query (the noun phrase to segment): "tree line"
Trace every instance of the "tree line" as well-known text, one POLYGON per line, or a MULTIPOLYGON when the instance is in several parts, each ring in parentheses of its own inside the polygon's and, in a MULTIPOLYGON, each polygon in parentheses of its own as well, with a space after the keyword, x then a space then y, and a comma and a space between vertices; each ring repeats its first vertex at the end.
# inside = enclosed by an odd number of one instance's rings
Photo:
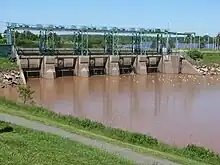
MULTIPOLYGON (((39 35, 33 33, 29 31, 25 31, 21 32, 16 31, 14 36, 13 38, 13 42, 15 42, 17 46, 22 47, 39 47, 40 41, 39 35)), ((200 43, 200 48, 204 48, 206 43, 215 43, 214 38, 207 35, 203 36, 197 36, 191 39, 189 38, 191 37, 177 37, 171 36, 169 40, 170 47, 174 49, 176 41, 180 43, 190 43, 191 41, 196 43, 200 43)), ((69 48, 73 47, 73 39, 74 41, 73 35, 59 35, 55 33, 50 33, 47 38, 51 38, 53 34, 53 40, 55 47, 59 48, 63 47, 65 48, 69 48)), ((99 48, 104 46, 104 36, 102 35, 89 35, 88 43, 88 47, 91 48, 99 48)), ((118 44, 122 45, 127 44, 131 44, 132 42, 132 36, 119 36, 119 39, 118 44)), ((151 46, 152 48, 156 47, 156 37, 150 36, 145 37, 145 42, 151 42, 151 46)), ((0 44, 6 44, 7 42, 6 37, 5 39, 4 35, 0 34, 0 44)), ((165 36, 162 40, 162 44, 164 45, 166 44, 166 40, 165 36)), ((218 40, 219 40, 220 36, 217 36, 218 40)), ((217 42, 219 47, 220 42, 217 42)))

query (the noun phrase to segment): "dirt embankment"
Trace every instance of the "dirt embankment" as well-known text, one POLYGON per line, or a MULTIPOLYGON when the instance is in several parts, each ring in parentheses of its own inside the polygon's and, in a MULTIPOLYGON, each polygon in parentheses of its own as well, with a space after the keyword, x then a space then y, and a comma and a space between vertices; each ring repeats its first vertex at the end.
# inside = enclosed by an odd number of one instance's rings
POLYGON ((2 71, 0 69, 0 88, 5 88, 14 86, 18 86, 18 85, 22 84, 22 80, 20 74, 20 72, 16 70, 12 70, 2 71))

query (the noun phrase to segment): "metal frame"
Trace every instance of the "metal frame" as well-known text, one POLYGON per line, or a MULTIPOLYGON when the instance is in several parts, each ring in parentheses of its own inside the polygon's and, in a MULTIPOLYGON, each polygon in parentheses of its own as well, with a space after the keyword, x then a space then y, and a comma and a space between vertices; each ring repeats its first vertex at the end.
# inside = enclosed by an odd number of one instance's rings
POLYGON ((50 54, 55 54, 56 48, 54 37, 54 32, 60 32, 64 31, 73 34, 73 55, 89 55, 90 49, 89 51, 88 45, 89 39, 89 35, 94 35, 102 33, 104 37, 104 43, 103 54, 112 55, 120 55, 119 44, 120 36, 126 35, 132 37, 131 46, 132 44, 131 52, 135 55, 139 55, 146 54, 147 50, 142 46, 147 40, 149 34, 157 35, 157 52, 158 54, 161 47, 162 39, 165 34, 167 37, 167 48, 168 46, 169 36, 173 34, 180 35, 184 35, 191 36, 196 33, 185 33, 171 32, 166 29, 152 29, 136 28, 132 28, 126 29, 128 28, 106 27, 99 27, 79 26, 71 25, 73 26, 50 25, 43 25, 41 24, 33 25, 14 23, 7 23, 8 44, 12 45, 12 31, 21 30, 31 30, 40 31, 40 39, 39 48, 43 55, 48 53, 50 54))

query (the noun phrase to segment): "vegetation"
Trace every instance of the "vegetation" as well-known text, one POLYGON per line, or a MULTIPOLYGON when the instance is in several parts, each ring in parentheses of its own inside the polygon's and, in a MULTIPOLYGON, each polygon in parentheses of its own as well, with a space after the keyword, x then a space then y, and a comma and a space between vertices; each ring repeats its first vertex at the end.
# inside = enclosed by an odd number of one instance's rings
POLYGON ((95 135, 94 136, 100 135, 105 139, 104 137, 118 141, 121 141, 125 143, 137 146, 141 146, 141 148, 149 149, 148 153, 152 153, 155 155, 184 164, 188 164, 189 165, 194 164, 204 164, 204 163, 216 165, 216 164, 220 164, 220 157, 215 153, 209 150, 202 147, 198 147, 194 145, 188 145, 183 148, 179 148, 165 144, 152 137, 138 133, 129 132, 119 129, 108 127, 94 121, 91 121, 87 119, 82 119, 71 116, 63 116, 47 110, 39 107, 34 106, 22 105, 2 98, 0 101, 0 112, 10 113, 28 118, 37 120, 45 122, 45 123, 54 125, 74 131, 74 128, 81 130, 89 132, 93 132, 95 135), (195 161, 192 163, 193 159, 195 161), (198 163, 196 161, 201 161, 198 163))
POLYGON ((18 126, 7 123, 1 122, 0 125, 1 130, 6 129, 11 127, 13 128, 12 132, 7 132, 1 131, 0 142, 0 160, 1 164, 8 165, 28 165, 32 164, 51 165, 68 165, 72 164, 77 165, 123 165, 129 165, 134 164, 121 158, 115 155, 110 154, 106 152, 87 146, 77 142, 54 135, 48 133, 40 132, 28 129, 18 126))
POLYGON ((31 88, 30 85, 20 85, 18 88, 19 96, 21 100, 22 100, 24 104, 28 103, 32 104, 34 103, 33 96, 34 92, 31 88))
POLYGON ((193 59, 193 60, 197 61, 198 60, 202 60, 203 59, 203 55, 200 51, 194 50, 193 51, 189 51, 188 50, 187 55, 193 59))
POLYGON ((4 37, 3 36, 0 32, 0 44, 7 44, 7 39, 4 37))
POLYGON ((211 64, 216 63, 220 64, 220 53, 218 52, 203 52, 196 50, 191 50, 193 51, 189 51, 188 50, 187 55, 190 57, 194 60, 196 61, 200 61, 200 64, 211 64))
POLYGON ((0 71, 9 70, 17 70, 18 68, 15 62, 8 58, 0 58, 0 71))
POLYGON ((215 63, 220 64, 220 53, 218 52, 214 53, 203 53, 203 58, 202 62, 205 64, 211 64, 215 63))

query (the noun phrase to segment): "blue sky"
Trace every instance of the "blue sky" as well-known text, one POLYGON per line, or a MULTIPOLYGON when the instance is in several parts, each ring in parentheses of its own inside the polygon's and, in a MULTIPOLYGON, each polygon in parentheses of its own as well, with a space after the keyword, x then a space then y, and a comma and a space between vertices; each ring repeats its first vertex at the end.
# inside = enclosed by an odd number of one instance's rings
POLYGON ((208 34, 213 35, 220 31, 220 19, 219 21, 220 12, 219 8, 220 4, 220 0, 142 0, 12 0, 8 1, 4 0, 1 3, 0 18, 1 30, 4 22, 12 22, 36 24, 40 23, 45 24, 53 24, 70 25, 74 24, 79 25, 114 26, 121 27, 125 27, 162 28, 167 28, 169 23, 172 31, 194 31, 201 35, 208 33, 208 34))

